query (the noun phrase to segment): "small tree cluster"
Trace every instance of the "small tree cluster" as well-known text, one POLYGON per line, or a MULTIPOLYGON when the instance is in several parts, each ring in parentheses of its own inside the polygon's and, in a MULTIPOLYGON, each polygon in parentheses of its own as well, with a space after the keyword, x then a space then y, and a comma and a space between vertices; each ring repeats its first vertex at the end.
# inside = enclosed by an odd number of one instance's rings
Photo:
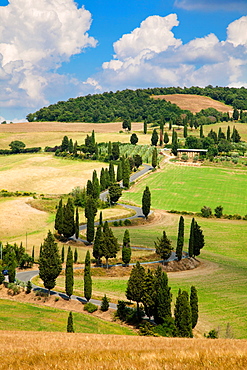
POLYGON ((73 236, 76 231, 78 235, 79 227, 79 219, 78 214, 75 221, 74 212, 75 214, 74 206, 73 202, 71 198, 68 198, 67 204, 63 206, 62 198, 60 201, 57 210, 55 220, 55 228, 59 234, 65 237, 65 238, 69 238, 73 236))
POLYGON ((189 248, 188 252, 190 257, 194 257, 200 255, 200 251, 204 246, 205 242, 204 241, 204 236, 200 226, 198 224, 195 220, 194 217, 191 222, 190 232, 189 243, 189 248))
POLYGON ((105 257, 106 261, 106 266, 108 269, 109 263, 109 258, 115 258, 117 253, 119 250, 119 246, 117 240, 118 239, 114 237, 112 230, 109 226, 107 221, 106 220, 103 226, 100 224, 97 228, 93 249, 93 255, 97 260, 99 265, 102 257, 105 257))

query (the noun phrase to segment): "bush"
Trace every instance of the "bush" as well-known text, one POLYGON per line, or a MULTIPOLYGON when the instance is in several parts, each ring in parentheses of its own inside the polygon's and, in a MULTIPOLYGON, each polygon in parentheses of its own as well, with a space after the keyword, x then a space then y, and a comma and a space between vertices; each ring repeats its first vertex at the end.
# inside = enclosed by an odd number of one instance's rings
POLYGON ((21 290, 20 286, 15 283, 9 283, 7 287, 8 287, 8 294, 13 295, 11 296, 17 295, 19 294, 21 290))
POLYGON ((28 281, 26 287, 26 294, 30 294, 32 290, 32 285, 30 281, 28 281))
POLYGON ((146 322, 141 325, 140 324, 139 331, 139 335, 144 336, 151 336, 155 337, 159 335, 155 334, 154 330, 154 326, 149 322, 146 322))
POLYGON ((132 225, 131 220, 127 219, 125 220, 124 221, 124 225, 127 226, 131 225, 131 223, 132 225))
POLYGON ((98 306, 97 306, 92 303, 89 302, 84 305, 84 310, 90 313, 92 313, 98 310, 98 306))
POLYGON ((155 327, 154 326, 153 332, 157 334, 164 337, 174 337, 176 334, 176 329, 175 325, 174 320, 173 318, 167 318, 163 324, 160 324, 155 327))
POLYGON ((135 325, 139 324, 142 319, 145 315, 145 313, 140 308, 138 313, 136 309, 133 309, 129 307, 127 307, 128 302, 122 301, 118 301, 116 316, 118 318, 122 321, 123 321, 129 324, 135 325))
POLYGON ((37 289, 35 292, 35 296, 39 297, 43 297, 47 298, 49 295, 49 293, 41 289, 37 289))
POLYGON ((210 207, 208 207, 204 206, 201 210, 202 217, 208 218, 212 215, 212 211, 210 207))
POLYGON ((114 221, 113 224, 114 227, 118 227, 119 224, 118 221, 114 221))
POLYGON ((110 301, 106 296, 105 294, 102 300, 101 307, 101 311, 105 312, 108 311, 109 307, 109 301, 110 301))
POLYGON ((213 339, 217 339, 218 337, 218 331, 214 329, 212 329, 206 336, 205 334, 203 335, 207 338, 213 339))

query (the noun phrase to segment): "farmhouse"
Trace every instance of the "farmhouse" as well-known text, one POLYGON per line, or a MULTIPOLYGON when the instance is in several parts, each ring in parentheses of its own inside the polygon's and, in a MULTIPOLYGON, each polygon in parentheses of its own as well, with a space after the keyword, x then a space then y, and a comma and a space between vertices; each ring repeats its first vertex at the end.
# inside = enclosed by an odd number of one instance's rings
POLYGON ((208 150, 206 149, 177 149, 178 157, 183 154, 185 153, 186 154, 190 157, 194 157, 195 155, 206 154, 208 150))

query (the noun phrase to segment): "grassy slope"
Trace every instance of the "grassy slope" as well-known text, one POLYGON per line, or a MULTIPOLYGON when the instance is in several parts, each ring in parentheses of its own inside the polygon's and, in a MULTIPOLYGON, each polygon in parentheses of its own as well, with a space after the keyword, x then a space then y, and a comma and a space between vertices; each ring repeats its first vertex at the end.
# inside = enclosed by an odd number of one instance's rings
MULTIPOLYGON (((67 311, 36 305, 16 302, 5 300, 0 300, 0 314, 1 330, 49 331, 53 332, 57 331, 62 332, 66 332, 68 313, 67 311)), ((74 328, 77 333, 114 334, 127 335, 133 335, 133 331, 127 328, 114 323, 108 322, 89 315, 75 312, 73 314, 74 328)))
POLYGON ((211 207, 213 210, 217 205, 222 205, 224 209, 224 213, 231 214, 239 214, 243 215, 247 214, 247 205, 245 201, 247 194, 246 179, 247 181, 247 172, 239 170, 208 167, 191 167, 168 165, 161 171, 157 171, 138 184, 129 192, 124 193, 123 199, 134 202, 140 205, 143 192, 145 186, 149 186, 152 197, 152 207, 160 209, 199 212, 204 205, 211 207))

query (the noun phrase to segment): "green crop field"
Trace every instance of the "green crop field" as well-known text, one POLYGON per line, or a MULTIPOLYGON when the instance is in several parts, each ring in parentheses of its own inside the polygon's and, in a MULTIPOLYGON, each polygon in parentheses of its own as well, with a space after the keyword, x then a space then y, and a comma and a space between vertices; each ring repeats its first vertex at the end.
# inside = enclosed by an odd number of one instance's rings
MULTIPOLYGON (((68 311, 36 305, 16 302, 0 299, 0 314, 1 330, 15 330, 35 331, 66 332, 67 325, 68 311)), ((74 312, 73 314, 74 328, 77 333, 111 334, 128 335, 134 335, 133 331, 127 328, 111 322, 104 321, 90 315, 74 312)))
POLYGON ((179 166, 168 164, 165 168, 152 174, 143 181, 132 188, 130 192, 124 192, 123 200, 134 202, 140 205, 144 188, 148 185, 151 192, 152 198, 152 207, 157 209, 200 212, 201 208, 205 205, 213 209, 219 205, 223 206, 223 212, 227 214, 239 214, 243 216, 247 213, 247 188, 246 184, 247 180, 247 171, 230 169, 207 167, 193 167, 179 166))

